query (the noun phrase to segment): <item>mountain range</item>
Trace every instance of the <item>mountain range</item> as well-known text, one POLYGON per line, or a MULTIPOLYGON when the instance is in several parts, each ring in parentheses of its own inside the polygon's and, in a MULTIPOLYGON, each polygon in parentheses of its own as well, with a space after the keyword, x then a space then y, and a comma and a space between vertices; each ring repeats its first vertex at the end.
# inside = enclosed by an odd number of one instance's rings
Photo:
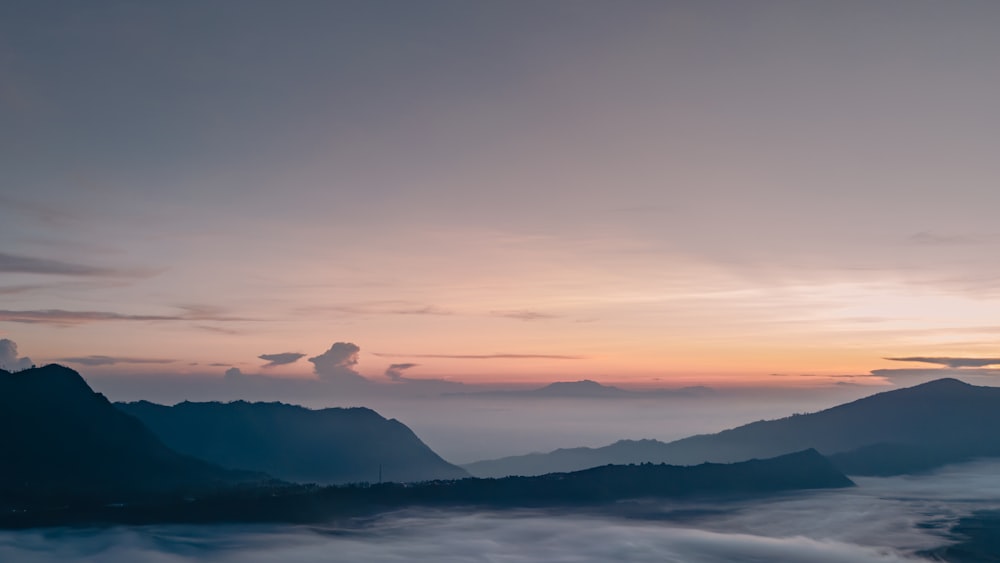
POLYGON ((850 486, 847 474, 891 474, 918 471, 974 457, 1000 455, 1000 440, 992 431, 1000 421, 1000 388, 972 386, 950 378, 883 393, 815 413, 753 423, 715 434, 695 436, 669 443, 651 440, 621 441, 603 448, 579 448, 470 465, 474 474, 541 475, 536 477, 466 478, 466 472, 442 460, 404 425, 365 408, 313 410, 279 403, 183 403, 169 407, 143 401, 113 405, 69 368, 53 365, 16 372, 0 371, 0 452, 0 527, 66 524, 248 521, 314 521, 334 515, 368 513, 411 505, 472 504, 497 507, 606 502, 646 496, 672 498, 703 495, 758 494, 785 490, 850 486), (288 481, 353 484, 337 486, 299 485, 288 481))
POLYGON ((221 466, 262 472, 284 480, 303 483, 331 484, 387 481, 408 482, 469 477, 466 471, 445 461, 420 440, 407 426, 394 419, 387 419, 368 408, 329 408, 318 410, 280 403, 218 402, 184 402, 171 407, 140 401, 115 404, 121 411, 137 418, 170 448, 221 466))
POLYGON ((796 415, 782 419, 756 422, 714 434, 694 436, 668 443, 652 440, 622 441, 600 448, 575 448, 476 462, 464 466, 471 474, 482 477, 498 477, 508 475, 537 475, 558 471, 571 471, 612 463, 661 462, 684 465, 706 462, 731 462, 754 458, 766 458, 814 447, 849 474, 886 475, 915 472, 975 457, 1000 455, 1000 437, 993 430, 1000 422, 1000 388, 974 386, 949 378, 878 394, 812 414, 796 415))
POLYGON ((307 523, 326 522, 332 519, 362 516, 409 507, 466 507, 499 509, 512 508, 599 507, 630 499, 674 499, 724 501, 809 489, 828 489, 854 486, 853 482, 815 450, 806 450, 775 458, 727 464, 705 464, 687 467, 651 464, 603 466, 576 472, 496 479, 469 478, 408 484, 390 483, 319 487, 285 484, 228 490, 212 495, 153 503, 77 506, 56 510, 24 510, 0 511, 0 529, 89 524, 122 524, 274 522, 307 523))
POLYGON ((14 502, 63 503, 69 500, 104 500, 152 495, 208 492, 243 483, 265 481, 266 476, 243 471, 232 471, 171 450, 138 420, 118 410, 102 395, 93 391, 78 373, 57 364, 13 373, 0 369, 0 449, 0 505, 14 502))

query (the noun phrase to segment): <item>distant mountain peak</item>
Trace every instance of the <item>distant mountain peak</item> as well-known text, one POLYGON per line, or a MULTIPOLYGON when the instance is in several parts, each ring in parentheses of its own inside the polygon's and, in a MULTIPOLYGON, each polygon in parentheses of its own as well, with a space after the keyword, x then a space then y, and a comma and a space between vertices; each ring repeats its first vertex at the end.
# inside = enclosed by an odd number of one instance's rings
POLYGON ((898 390, 899 391, 922 395, 927 394, 954 393, 967 393, 981 388, 952 377, 947 377, 934 380, 898 390))
POLYGON ((581 387, 604 388, 609 386, 604 385, 596 381, 588 379, 582 379, 584 380, 554 382, 546 386, 547 388, 558 387, 569 387, 567 386, 581 387))
POLYGON ((71 398, 77 393, 94 394, 94 392, 79 373, 72 369, 59 364, 50 364, 40 367, 36 367, 14 372, 3 371, 0 375, 3 381, 18 385, 21 393, 31 393, 38 396, 48 395, 53 396, 69 393, 71 398))
POLYGON ((970 388, 974 386, 959 379, 951 377, 944 378, 933 380, 913 387, 929 388, 933 387, 944 388, 970 388))
POLYGON ((554 382, 536 390, 537 392, 552 391, 572 391, 581 392, 585 391, 594 392, 606 391, 617 392, 622 392, 623 390, 617 387, 602 384, 596 381, 588 379, 574 381, 564 381, 554 382))
POLYGON ((95 499, 156 493, 215 489, 242 480, 247 474, 238 474, 179 454, 169 449, 136 419, 115 409, 104 396, 94 392, 76 371, 56 363, 0 375, 0 426, 19 430, 0 434, 0 451, 4 452, 4 463, 0 464, 0 497, 7 501, 11 499, 48 499, 62 503, 70 499, 95 499))

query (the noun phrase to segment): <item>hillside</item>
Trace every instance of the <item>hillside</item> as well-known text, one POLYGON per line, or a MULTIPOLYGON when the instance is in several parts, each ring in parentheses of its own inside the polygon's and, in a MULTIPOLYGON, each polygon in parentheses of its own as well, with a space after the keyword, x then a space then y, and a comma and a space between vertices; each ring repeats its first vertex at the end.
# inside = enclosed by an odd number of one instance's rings
POLYGON ((333 486, 324 488, 296 485, 250 488, 179 502, 108 507, 93 507, 83 510, 0 513, 0 528, 18 528, 86 523, 123 524, 250 522, 322 522, 341 517, 368 515, 410 507, 471 507, 492 509, 601 506, 623 500, 647 498, 711 500, 717 502, 798 490, 849 487, 854 483, 813 449, 774 458, 730 464, 704 464, 688 467, 652 464, 604 466, 577 472, 551 474, 535 477, 511 477, 499 479, 467 479, 425 482, 409 485, 398 484, 333 486))
POLYGON ((623 441, 601 448, 578 448, 477 462, 464 466, 476 476, 536 475, 554 471, 565 471, 613 463, 643 462, 689 464, 705 462, 732 462, 746 459, 771 457, 812 447, 825 455, 837 454, 832 459, 850 473, 887 475, 919 471, 977 456, 1000 455, 1000 438, 992 430, 1000 421, 1000 388, 973 386, 954 379, 941 379, 913 387, 885 392, 815 413, 752 423, 715 434, 695 436, 667 443, 652 440, 623 441), (900 458, 892 452, 903 452, 909 457, 900 458))
POLYGON ((225 470, 202 461, 178 454, 167 447, 137 419, 118 410, 102 395, 94 392, 76 371, 53 364, 12 373, 0 369, 0 424, 5 430, 0 435, 0 503, 41 502, 51 498, 54 502, 115 500, 153 494, 203 492, 226 487, 240 481, 260 481, 264 476, 225 470))
POLYGON ((178 451, 227 467, 265 472, 278 478, 303 483, 333 484, 355 482, 378 482, 380 473, 384 481, 407 482, 468 477, 464 470, 445 461, 429 448, 405 425, 394 419, 386 419, 368 408, 332 408, 316 410, 281 403, 217 402, 200 403, 184 402, 171 407, 141 401, 115 405, 122 411, 136 417, 149 427, 164 443, 178 451))

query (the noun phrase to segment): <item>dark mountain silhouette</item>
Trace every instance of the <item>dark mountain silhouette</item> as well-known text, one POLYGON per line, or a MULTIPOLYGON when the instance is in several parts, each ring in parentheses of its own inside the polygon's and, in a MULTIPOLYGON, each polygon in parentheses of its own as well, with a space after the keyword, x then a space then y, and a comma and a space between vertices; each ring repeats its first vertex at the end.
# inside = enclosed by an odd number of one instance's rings
POLYGON ((147 524, 173 522, 203 523, 234 522, 291 522, 302 523, 327 521, 332 518, 362 515, 415 506, 490 508, 600 506, 622 500, 643 498, 710 499, 716 502, 804 489, 821 489, 854 486, 851 481, 815 450, 806 450, 771 459, 755 460, 732 464, 705 464, 687 467, 655 464, 603 466, 577 472, 496 479, 471 478, 410 484, 352 485, 321 488, 297 485, 262 487, 230 491, 180 502, 90 508, 86 510, 0 513, 0 529, 87 523, 147 524))
POLYGON ((0 474, 0 504, 31 502, 36 504, 119 500, 145 495, 212 491, 242 481, 261 481, 265 476, 226 470, 175 452, 166 446, 138 420, 118 410, 102 395, 94 392, 76 371, 53 364, 12 373, 0 370, 0 474))
MULTIPOLYGON (((768 459, 756 459, 730 464, 707 463, 691 466, 656 464, 605 465, 574 472, 549 474, 530 477, 508 477, 497 479, 467 479, 443 485, 427 484, 428 498, 480 502, 529 504, 551 502, 598 502, 644 497, 661 497, 674 498, 734 494, 757 494, 791 490, 847 487, 855 484, 813 448, 768 459)), ((425 496, 418 490, 414 496, 425 496)))
POLYGON ((141 401, 115 405, 122 411, 136 417, 149 427, 164 443, 180 452, 227 467, 265 472, 278 478, 297 482, 327 484, 358 482, 377 482, 381 474, 384 481, 406 482, 468 477, 464 470, 445 461, 429 448, 405 425, 394 419, 386 419, 368 408, 332 408, 317 410, 282 403, 214 402, 202 403, 186 402, 170 407, 141 401))
POLYGON ((555 382, 540 388, 523 390, 504 390, 452 393, 446 394, 450 396, 541 398, 593 398, 597 399, 610 398, 675 397, 691 397, 702 396, 712 393, 711 388, 700 386, 685 387, 678 389, 660 389, 636 391, 628 390, 613 386, 608 386, 592 380, 582 380, 570 382, 555 382))
POLYGON ((601 465, 614 464, 665 463, 669 452, 668 444, 657 440, 620 440, 610 445, 598 448, 583 447, 571 448, 562 448, 546 453, 539 452, 470 463, 462 466, 473 476, 487 478, 497 478, 512 475, 530 476, 558 472, 571 472, 601 465))
POLYGON ((912 387, 885 392, 819 412, 769 421, 761 421, 711 435, 699 435, 669 443, 652 440, 623 441, 601 448, 582 448, 558 450, 547 454, 534 454, 473 463, 465 466, 474 476, 536 475, 554 471, 567 471, 611 463, 643 462, 689 464, 708 461, 730 462, 753 458, 766 458, 806 448, 815 448, 838 464, 849 473, 887 475, 920 471, 973 457, 1000 455, 1000 436, 993 430, 1000 422, 1000 388, 973 386, 954 379, 943 379, 912 387))

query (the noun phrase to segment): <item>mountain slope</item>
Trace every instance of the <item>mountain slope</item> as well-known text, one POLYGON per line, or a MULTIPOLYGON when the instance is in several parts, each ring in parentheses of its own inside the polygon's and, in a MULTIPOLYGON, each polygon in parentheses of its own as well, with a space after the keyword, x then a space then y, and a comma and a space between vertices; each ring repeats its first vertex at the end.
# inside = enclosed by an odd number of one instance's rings
POLYGON ((604 501, 643 497, 662 497, 673 498, 708 495, 743 494, 759 494, 787 490, 848 487, 855 484, 813 448, 767 459, 757 459, 727 464, 707 463, 689 466, 654 464, 606 465, 579 471, 526 477, 509 477, 497 479, 469 479, 434 487, 438 499, 453 496, 466 501, 488 501, 504 503, 541 503, 549 501, 576 502, 604 501))
POLYGON ((834 461, 843 460, 845 468, 860 474, 892 474, 925 469, 974 456, 1000 455, 1000 438, 992 430, 1000 421, 1000 388, 972 386, 954 379, 943 379, 908 388, 885 392, 816 413, 753 423, 715 434, 695 436, 669 443, 653 441, 621 442, 601 448, 581 448, 478 462, 464 466, 476 476, 535 475, 551 471, 564 471, 606 464, 643 461, 688 464, 704 462, 730 462, 753 458, 765 458, 813 447, 825 455, 857 451, 854 456, 833 456, 834 461), (904 449, 910 453, 913 463, 901 462, 887 451, 904 449))
POLYGON ((76 371, 54 364, 13 373, 0 370, 0 447, 0 502, 36 502, 51 499, 63 502, 78 500, 96 501, 127 498, 151 494, 208 491, 227 486, 239 480, 260 480, 263 476, 228 471, 172 451, 136 419, 118 410, 102 395, 94 392, 76 371))
POLYGON ((600 506, 623 500, 648 498, 703 499, 716 503, 796 490, 849 487, 855 485, 814 449, 769 459, 729 464, 706 464, 685 467, 655 464, 603 466, 577 472, 497 479, 471 478, 410 484, 353 485, 322 487, 303 485, 285 485, 225 491, 221 494, 190 499, 122 506, 95 506, 66 510, 0 512, 0 529, 19 529, 42 526, 65 526, 96 522, 132 525, 175 523, 198 523, 283 522, 303 524, 376 514, 408 507, 473 507, 477 510, 534 507, 600 506))
POLYGON ((407 482, 468 477, 466 471, 443 460, 420 440, 407 426, 393 419, 388 420, 367 408, 332 408, 317 410, 279 403, 218 402, 202 403, 184 402, 171 407, 141 401, 116 404, 119 409, 138 418, 169 446, 179 451, 223 466, 265 472, 281 479, 326 484, 379 481, 380 470, 385 481, 407 482))

